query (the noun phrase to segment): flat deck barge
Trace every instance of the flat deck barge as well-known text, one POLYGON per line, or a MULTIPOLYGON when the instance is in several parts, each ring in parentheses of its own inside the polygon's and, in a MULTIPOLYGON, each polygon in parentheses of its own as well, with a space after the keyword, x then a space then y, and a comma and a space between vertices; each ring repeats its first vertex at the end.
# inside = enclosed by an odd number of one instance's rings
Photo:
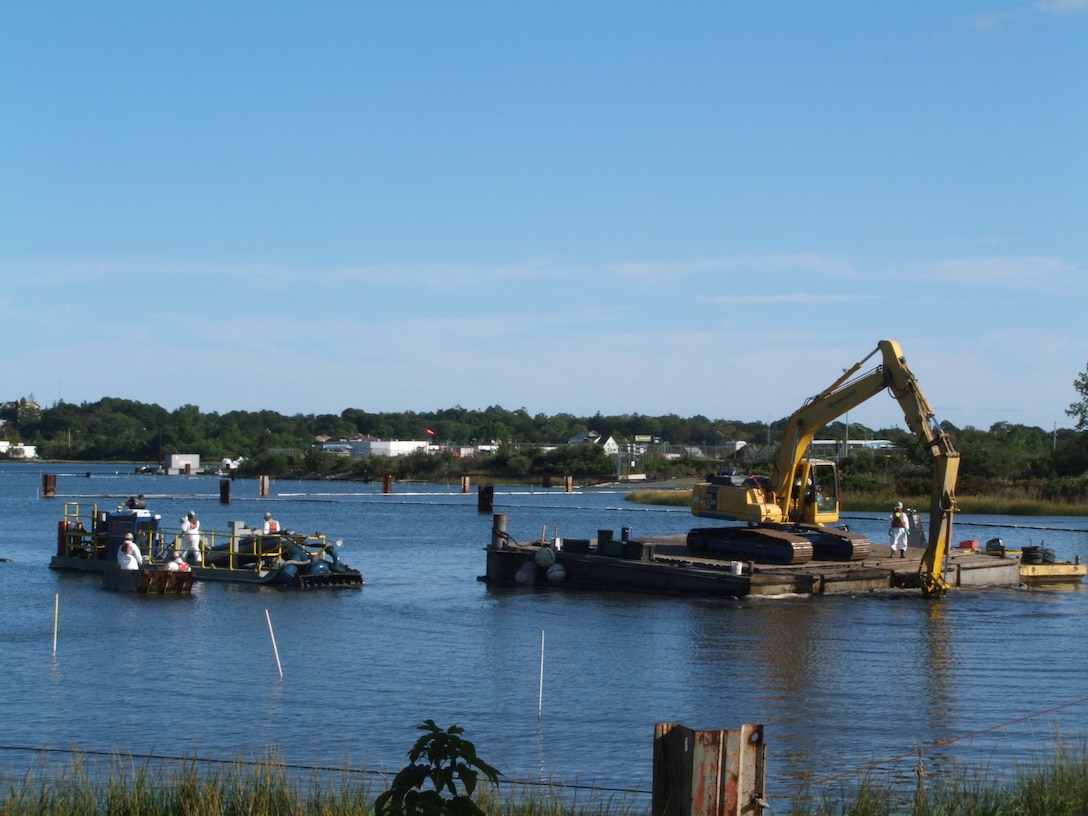
MULTIPOLYGON (((811 561, 797 565, 778 565, 723 560, 687 549, 685 536, 670 536, 634 541, 563 540, 557 548, 553 542, 514 544, 499 530, 486 550, 487 573, 479 579, 493 585, 552 585, 591 589, 739 598, 750 596, 827 595, 901 591, 916 587, 923 549, 909 548, 906 557, 892 557, 888 546, 874 545, 870 556, 860 561, 811 561)), ((944 577, 951 588, 1016 587, 1021 583, 1019 560, 956 549, 949 551, 944 577)))

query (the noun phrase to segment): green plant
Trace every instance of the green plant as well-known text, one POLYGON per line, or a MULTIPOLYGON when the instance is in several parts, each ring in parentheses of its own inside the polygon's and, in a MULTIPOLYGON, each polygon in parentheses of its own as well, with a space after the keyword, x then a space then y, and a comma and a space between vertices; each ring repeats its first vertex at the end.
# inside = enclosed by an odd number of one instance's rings
POLYGON ((389 788, 375 799, 374 807, 377 816, 484 816, 484 812, 471 798, 476 788, 478 778, 481 773, 491 782, 496 783, 500 774, 495 768, 477 757, 474 743, 462 738, 463 728, 454 724, 444 731, 428 718, 418 729, 425 732, 408 753, 410 763, 396 774, 389 788))

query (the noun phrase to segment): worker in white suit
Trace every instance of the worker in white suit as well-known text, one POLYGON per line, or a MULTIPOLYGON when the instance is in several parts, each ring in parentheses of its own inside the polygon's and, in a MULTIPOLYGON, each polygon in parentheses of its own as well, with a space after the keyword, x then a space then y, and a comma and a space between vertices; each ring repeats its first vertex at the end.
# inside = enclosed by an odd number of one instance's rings
POLYGON ((118 550, 117 556, 118 564, 122 570, 139 570, 143 563, 143 559, 141 551, 134 541, 132 533, 126 533, 122 544, 118 550))
POLYGON ((907 548, 909 523, 902 502, 896 502, 891 515, 889 531, 891 554, 893 558, 897 556, 905 559, 907 548))

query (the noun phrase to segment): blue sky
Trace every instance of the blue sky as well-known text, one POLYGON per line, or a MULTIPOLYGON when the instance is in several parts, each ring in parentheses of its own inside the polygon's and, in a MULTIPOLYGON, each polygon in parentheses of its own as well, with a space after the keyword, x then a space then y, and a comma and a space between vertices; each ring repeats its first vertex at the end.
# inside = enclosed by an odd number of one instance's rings
MULTIPOLYGON (((939 420, 985 429, 997 422, 1069 428, 1074 378, 1088 367, 1088 0, 1042 2, 774 3, 693 2, 83 3, 17 1, 5 5, 0 47, 0 400, 32 395, 43 405, 114 397, 215 411, 271 409, 287 414, 501 407, 538 413, 679 415, 757 421, 784 417, 886 338, 898 339, 939 420)), ((895 401, 880 395, 850 415, 871 427, 905 426, 895 401)))

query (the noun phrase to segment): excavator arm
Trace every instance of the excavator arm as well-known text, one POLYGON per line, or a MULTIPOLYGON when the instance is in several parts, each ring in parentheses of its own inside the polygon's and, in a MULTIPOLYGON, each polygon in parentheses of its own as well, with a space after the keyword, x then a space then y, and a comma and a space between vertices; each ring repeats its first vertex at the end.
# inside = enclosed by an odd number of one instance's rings
POLYGON ((888 373, 889 388, 903 409, 907 425, 930 455, 933 463, 930 504, 930 519, 927 548, 920 563, 918 576, 923 590, 927 595, 942 595, 948 588, 944 575, 944 564, 952 534, 952 520, 956 509, 955 495, 960 459, 947 433, 942 429, 907 365, 898 344, 890 340, 883 340, 878 344, 884 355, 884 366, 888 373))
POLYGON ((919 567, 919 583, 926 594, 942 594, 948 587, 943 575, 955 508, 955 488, 958 476, 959 457, 948 436, 940 427, 914 376, 908 367, 899 344, 892 340, 880 340, 876 349, 849 369, 829 387, 809 400, 789 417, 772 473, 772 482, 777 502, 785 516, 795 501, 795 475, 810 444, 818 432, 829 423, 887 388, 901 405, 908 427, 933 458, 933 474, 928 545, 919 567), (856 376, 869 359, 879 353, 883 356, 881 364, 867 373, 856 376))

